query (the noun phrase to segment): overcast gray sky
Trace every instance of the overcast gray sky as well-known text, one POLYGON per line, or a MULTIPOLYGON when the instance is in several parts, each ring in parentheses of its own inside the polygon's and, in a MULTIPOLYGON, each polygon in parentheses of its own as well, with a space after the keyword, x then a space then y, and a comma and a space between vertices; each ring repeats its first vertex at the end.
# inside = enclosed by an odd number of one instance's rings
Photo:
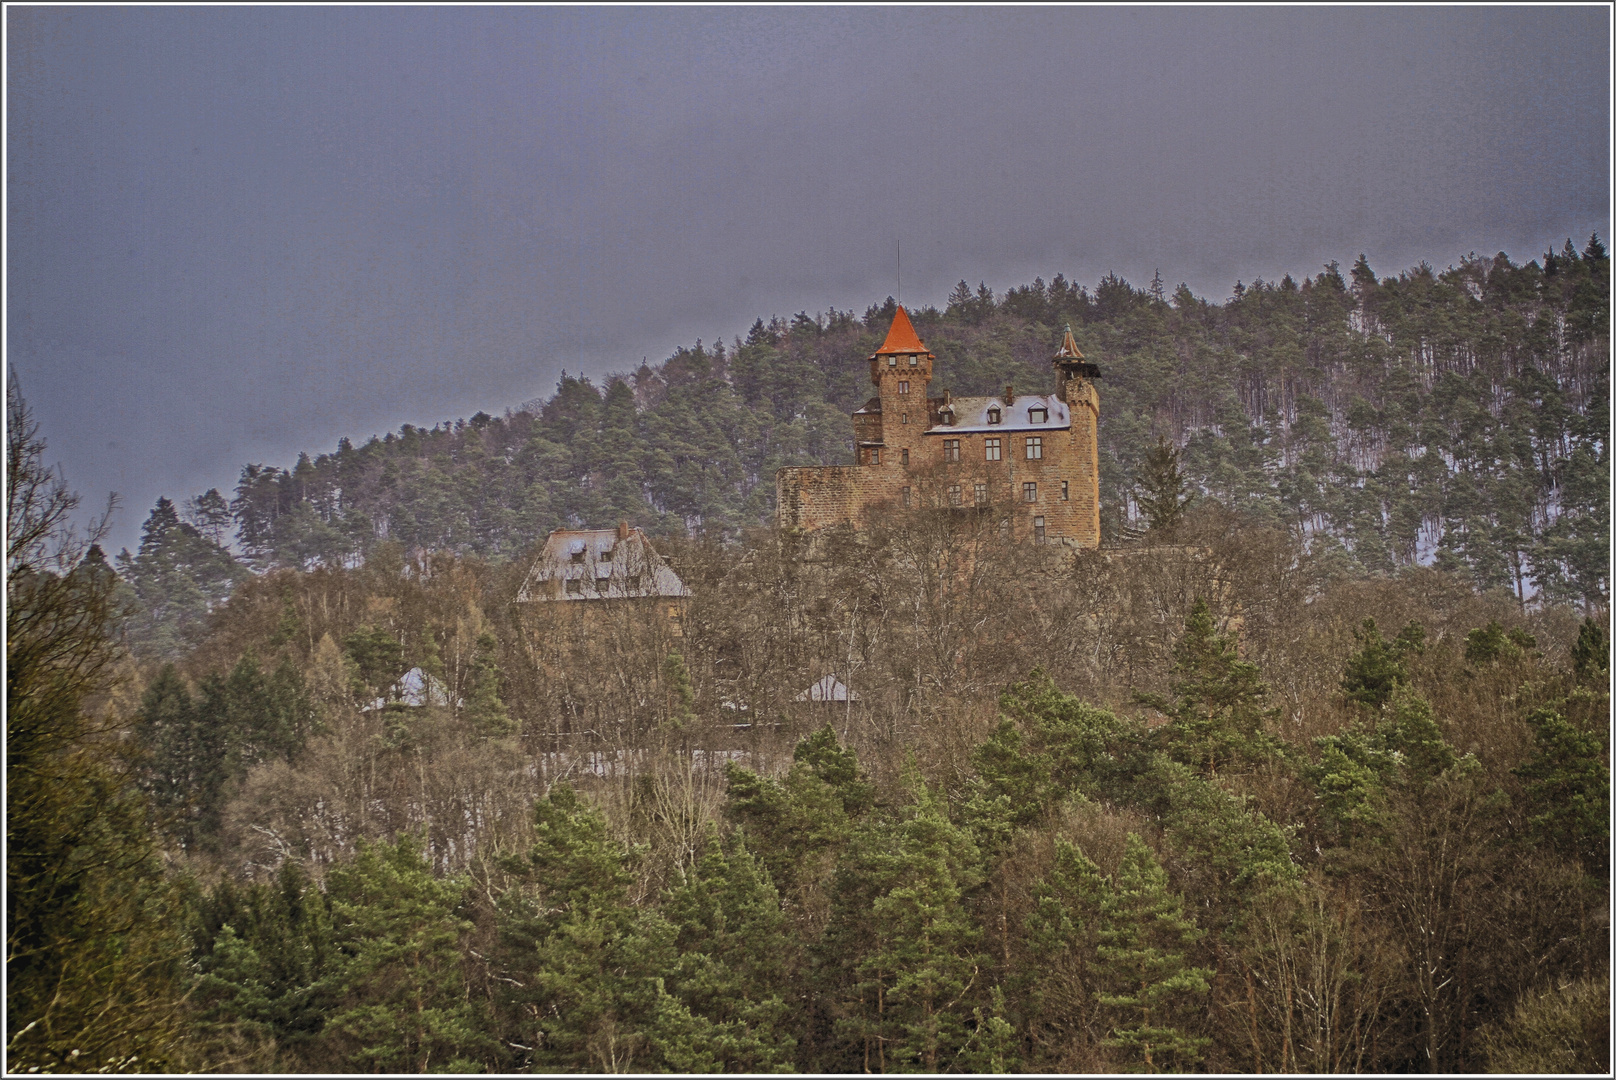
POLYGON ((904 302, 939 305, 960 278, 1001 289, 1060 272, 1086 285, 1113 270, 1142 285, 1154 272, 1221 302, 1236 280, 1306 274, 1364 251, 1381 273, 1505 249, 1520 262, 1609 226, 1609 15, 1605 8, 1133 8, 997 9, 93 8, 9 6, 8 29, 8 359, 70 481, 91 502, 116 489, 125 501, 110 546, 132 545, 155 498, 230 489, 247 461, 289 466, 298 452, 547 397, 562 369, 598 374, 664 358, 677 345, 744 333, 756 316, 866 307, 894 291, 894 245, 902 237, 904 302))

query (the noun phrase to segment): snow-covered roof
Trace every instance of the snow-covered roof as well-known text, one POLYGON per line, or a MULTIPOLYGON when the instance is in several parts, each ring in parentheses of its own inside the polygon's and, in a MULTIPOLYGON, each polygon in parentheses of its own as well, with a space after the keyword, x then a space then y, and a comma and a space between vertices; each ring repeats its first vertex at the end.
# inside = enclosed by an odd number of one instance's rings
POLYGON ((946 419, 952 409, 953 423, 942 423, 927 429, 926 434, 948 434, 962 432, 1034 431, 1046 429, 1061 430, 1070 427, 1069 406, 1054 395, 1017 395, 1008 406, 1002 397, 956 397, 940 408, 946 419), (998 409, 999 423, 990 423, 990 414, 993 409, 998 409))
POLYGON ((690 591, 652 546, 641 529, 622 526, 614 530, 557 530, 550 535, 517 596, 517 602, 570 601, 655 597, 689 597, 690 591))
POLYGON ((794 701, 835 702, 859 701, 859 695, 832 675, 826 675, 808 688, 796 695, 794 701))
MULTIPOLYGON (((389 689, 387 697, 376 699, 362 710, 367 712, 382 709, 390 702, 396 701, 409 706, 427 706, 448 707, 450 700, 449 688, 443 681, 426 673, 419 666, 408 671, 389 689)), ((456 699, 456 707, 464 702, 456 699)))

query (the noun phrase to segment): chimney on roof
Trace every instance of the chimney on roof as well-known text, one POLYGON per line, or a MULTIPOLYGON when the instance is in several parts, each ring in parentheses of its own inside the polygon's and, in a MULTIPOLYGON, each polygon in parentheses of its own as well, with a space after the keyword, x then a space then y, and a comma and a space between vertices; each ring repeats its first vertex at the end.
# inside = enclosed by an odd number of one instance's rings
POLYGON ((1013 385, 1007 383, 1005 390, 1004 399, 1006 406, 1013 404, 1015 397, 1013 385))
POLYGON ((617 527, 617 539, 620 541, 627 541, 629 534, 629 527, 626 520, 620 520, 617 527))

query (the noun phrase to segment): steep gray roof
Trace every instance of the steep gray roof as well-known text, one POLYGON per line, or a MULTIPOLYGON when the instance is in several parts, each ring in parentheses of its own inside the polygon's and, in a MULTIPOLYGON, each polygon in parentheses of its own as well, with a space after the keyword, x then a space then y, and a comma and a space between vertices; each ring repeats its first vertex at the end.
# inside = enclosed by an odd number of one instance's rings
POLYGON ((945 434, 963 432, 978 432, 1062 430, 1070 426, 1069 406, 1054 395, 1028 395, 1017 395, 1012 404, 1006 405, 1002 397, 956 397, 940 411, 953 410, 954 423, 936 425, 927 429, 926 434, 945 434), (989 424, 989 409, 995 406, 1000 410, 1000 423, 989 424), (1045 420, 1035 422, 1031 415, 1035 409, 1044 409, 1045 420))
POLYGON ((623 527, 615 530, 557 530, 550 535, 516 598, 518 602, 579 601, 655 597, 689 597, 689 590, 653 547, 640 529, 623 527))

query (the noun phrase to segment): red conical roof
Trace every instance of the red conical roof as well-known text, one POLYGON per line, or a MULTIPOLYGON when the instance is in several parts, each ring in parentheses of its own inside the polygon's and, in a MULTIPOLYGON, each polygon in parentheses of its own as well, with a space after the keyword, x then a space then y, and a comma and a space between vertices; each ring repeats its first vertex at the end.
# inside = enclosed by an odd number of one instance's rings
POLYGON ((896 353, 925 353, 929 352, 919 338, 903 306, 898 306, 892 323, 885 341, 877 351, 876 355, 896 353))

